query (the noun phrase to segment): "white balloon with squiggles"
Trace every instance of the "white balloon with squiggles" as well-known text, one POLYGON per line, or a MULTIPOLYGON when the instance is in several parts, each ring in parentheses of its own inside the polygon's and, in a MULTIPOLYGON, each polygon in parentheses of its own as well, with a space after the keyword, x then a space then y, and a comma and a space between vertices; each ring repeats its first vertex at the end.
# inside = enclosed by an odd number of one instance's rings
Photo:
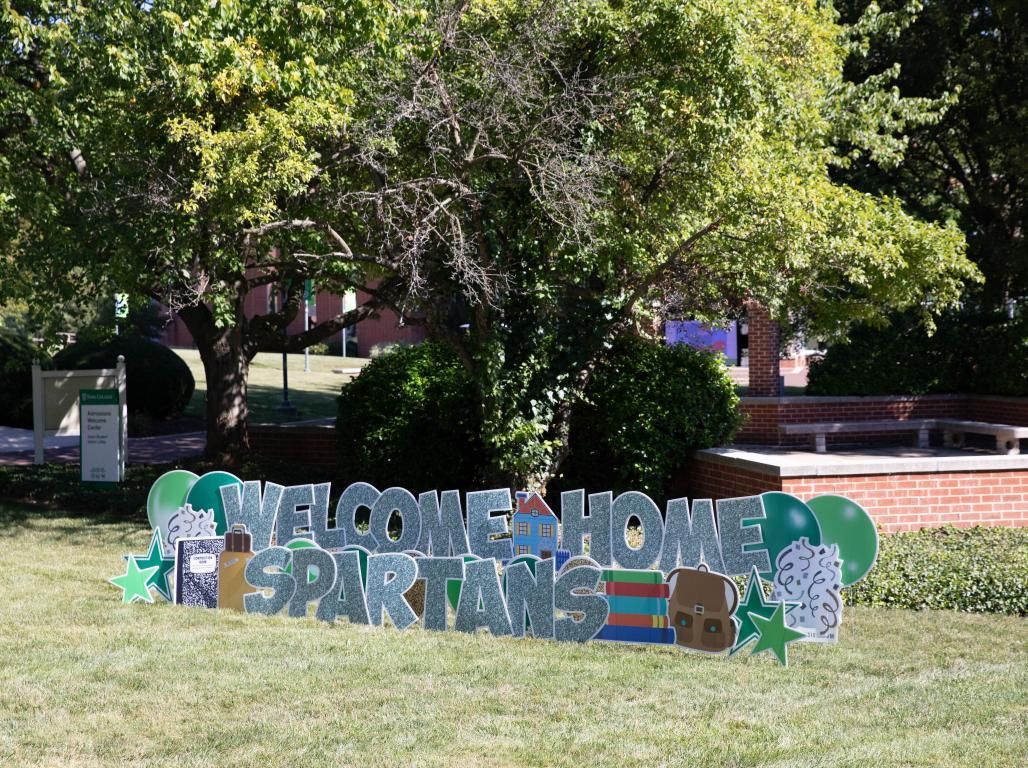
POLYGON ((791 627, 805 632, 807 641, 831 643, 837 641, 842 617, 841 579, 841 563, 837 544, 812 546, 805 536, 780 552, 776 561, 777 569, 773 582, 772 601, 783 601, 800 603, 786 615, 787 624, 791 627))
POLYGON ((168 529, 166 533, 166 549, 169 554, 174 553, 176 540, 183 538, 214 537, 217 533, 213 510, 195 510, 190 503, 186 503, 168 520, 168 529))

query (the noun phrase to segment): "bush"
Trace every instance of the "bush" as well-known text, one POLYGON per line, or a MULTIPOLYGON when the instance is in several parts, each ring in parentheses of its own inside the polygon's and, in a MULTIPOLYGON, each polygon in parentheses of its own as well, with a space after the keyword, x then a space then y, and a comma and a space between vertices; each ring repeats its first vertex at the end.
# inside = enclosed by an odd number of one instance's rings
POLYGON ((475 414, 470 378, 452 351, 440 344, 426 342, 417 346, 399 346, 369 363, 355 380, 344 387, 340 396, 337 424, 340 469, 345 482, 367 481, 381 488, 397 485, 416 492, 434 489, 466 489, 478 475, 478 459, 484 453, 479 436, 479 421, 475 414))
POLYGON ((984 528, 960 529, 944 527, 882 536, 877 564, 863 581, 843 591, 847 603, 920 609, 947 609, 965 612, 989 612, 1024 616, 1028 614, 1028 528, 984 528))
POLYGON ((914 317, 904 316, 894 320, 893 324, 885 328, 877 328, 864 325, 854 327, 847 342, 832 345, 823 358, 811 360, 806 391, 807 395, 915 395, 968 391, 972 367, 965 357, 966 344, 952 334, 950 324, 943 322, 932 337, 914 317))
POLYGON ((914 316, 899 316, 886 328, 855 327, 847 342, 833 345, 822 359, 811 361, 806 391, 808 395, 912 395, 966 392, 1001 395, 1028 395, 1028 319, 1008 320, 965 315, 949 315, 939 319, 936 333, 930 337, 914 316))
POLYGON ((161 344, 143 338, 131 336, 120 336, 102 344, 91 341, 81 341, 66 348, 55 356, 54 363, 58 369, 114 368, 119 355, 124 355, 126 363, 127 389, 127 403, 129 411, 144 414, 155 419, 162 419, 180 413, 188 404, 194 391, 195 381, 186 363, 174 352, 161 344))
POLYGON ((1017 396, 1028 396, 1028 315, 1020 319, 990 324, 984 328, 975 347, 976 351, 975 357, 976 365, 971 391, 982 394, 1017 396))
POLYGON ((0 425, 32 429, 32 365, 34 360, 45 360, 45 355, 28 339, 12 331, 0 329, 0 425))
POLYGON ((727 443, 739 425, 738 400, 733 384, 718 356, 683 345, 668 346, 659 342, 627 337, 618 341, 608 358, 595 372, 583 402, 577 405, 572 416, 570 452, 555 486, 562 488, 585 488, 591 490, 640 490, 661 501, 671 479, 693 450, 727 443))

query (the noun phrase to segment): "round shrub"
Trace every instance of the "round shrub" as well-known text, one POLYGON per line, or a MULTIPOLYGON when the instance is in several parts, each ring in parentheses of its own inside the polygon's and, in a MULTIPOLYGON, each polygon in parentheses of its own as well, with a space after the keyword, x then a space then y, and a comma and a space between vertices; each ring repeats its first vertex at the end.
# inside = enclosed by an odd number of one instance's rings
POLYGON ((102 344, 90 341, 81 341, 67 347, 55 356, 54 365, 59 369, 115 368, 119 354, 125 356, 127 385, 127 404, 129 411, 144 414, 155 419, 162 419, 180 413, 188 404, 194 391, 195 383, 191 371, 184 361, 170 349, 157 342, 135 336, 120 336, 102 344))
POLYGON ((739 425, 738 396, 719 356, 684 345, 668 346, 660 342, 626 336, 617 342, 591 379, 585 398, 573 411, 570 438, 570 454, 555 485, 564 489, 584 487, 589 490, 640 490, 662 500, 668 484, 693 450, 719 445, 729 441, 739 425))
POLYGON ((478 460, 483 454, 469 376, 454 353, 442 344, 426 342, 415 347, 400 346, 374 359, 354 381, 344 386, 339 401, 337 428, 341 476, 347 482, 366 481, 379 487, 402 486, 414 492, 435 489, 468 489, 478 476, 478 460))
POLYGON ((32 428, 32 365, 34 360, 44 360, 45 356, 32 341, 18 334, 4 329, 0 329, 0 425, 25 428, 32 428))

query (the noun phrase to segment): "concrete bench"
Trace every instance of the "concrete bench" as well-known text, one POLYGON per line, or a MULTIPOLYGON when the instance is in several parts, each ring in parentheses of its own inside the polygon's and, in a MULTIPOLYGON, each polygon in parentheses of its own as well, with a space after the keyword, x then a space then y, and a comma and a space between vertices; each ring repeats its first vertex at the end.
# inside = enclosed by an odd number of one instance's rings
POLYGON ((964 443, 964 438, 967 433, 991 435, 996 438, 996 453, 1010 455, 1016 455, 1020 453, 1019 446, 1019 439, 1028 438, 1028 427, 1023 427, 985 422, 953 419, 935 419, 935 427, 942 430, 944 434, 944 444, 949 447, 961 447, 964 443))
POLYGON ((929 444, 929 430, 935 426, 933 419, 918 420, 854 421, 779 425, 785 435, 809 434, 813 436, 816 453, 826 453, 826 435, 831 434, 878 432, 917 432, 917 447, 927 448, 929 444))
POLYGON ((962 447, 967 433, 991 435, 996 438, 996 453, 1008 455, 1019 455, 1019 439, 1028 439, 1028 427, 955 419, 921 419, 893 421, 857 421, 792 424, 779 425, 785 435, 808 434, 813 436, 816 453, 826 453, 826 435, 831 434, 880 432, 917 432, 917 447, 924 448, 929 447, 929 430, 940 429, 944 434, 944 444, 948 447, 962 447))

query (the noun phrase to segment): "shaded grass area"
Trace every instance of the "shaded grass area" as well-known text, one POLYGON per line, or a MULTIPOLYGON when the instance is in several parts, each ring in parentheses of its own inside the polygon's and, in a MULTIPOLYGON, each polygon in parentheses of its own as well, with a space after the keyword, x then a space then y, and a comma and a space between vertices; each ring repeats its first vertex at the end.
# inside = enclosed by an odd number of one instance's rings
MULTIPOLYGON (((298 410, 295 414, 279 411, 283 398, 282 354, 259 353, 251 363, 248 384, 248 403, 251 423, 280 423, 302 419, 335 418, 337 410, 336 400, 342 386, 353 378, 350 374, 333 373, 333 369, 351 369, 363 367, 368 361, 362 358, 320 355, 310 355, 310 372, 304 372, 304 357, 302 353, 288 355, 289 402, 298 410)), ((204 418, 206 405, 206 381, 204 369, 197 350, 175 349, 176 353, 187 363, 195 379, 196 387, 192 398, 184 413, 189 416, 204 418)))
POLYGON ((578 646, 536 641, 321 624, 311 619, 266 618, 159 605, 121 605, 107 578, 123 571, 122 553, 145 551, 147 529, 132 523, 100 523, 89 517, 24 515, 8 507, 0 522, 5 567, 0 570, 0 623, 11 629, 0 646, 0 764, 93 766, 438 765, 786 766, 1019 765, 1028 760, 1024 729, 1028 706, 1024 618, 848 607, 838 647, 794 646, 787 671, 767 657, 703 658, 671 649, 593 644, 578 646))
POLYGON ((286 485, 302 484, 324 475, 303 466, 255 458, 238 467, 227 467, 197 458, 159 465, 127 465, 125 481, 114 487, 100 487, 80 481, 80 466, 76 463, 21 466, 0 466, 0 500, 30 503, 34 506, 10 507, 0 515, 0 524, 13 513, 21 517, 42 516, 65 515, 68 511, 88 516, 95 522, 106 523, 121 521, 146 521, 145 503, 150 487, 159 476, 173 469, 187 469, 199 475, 216 470, 227 470, 243 479, 261 479, 286 485))

